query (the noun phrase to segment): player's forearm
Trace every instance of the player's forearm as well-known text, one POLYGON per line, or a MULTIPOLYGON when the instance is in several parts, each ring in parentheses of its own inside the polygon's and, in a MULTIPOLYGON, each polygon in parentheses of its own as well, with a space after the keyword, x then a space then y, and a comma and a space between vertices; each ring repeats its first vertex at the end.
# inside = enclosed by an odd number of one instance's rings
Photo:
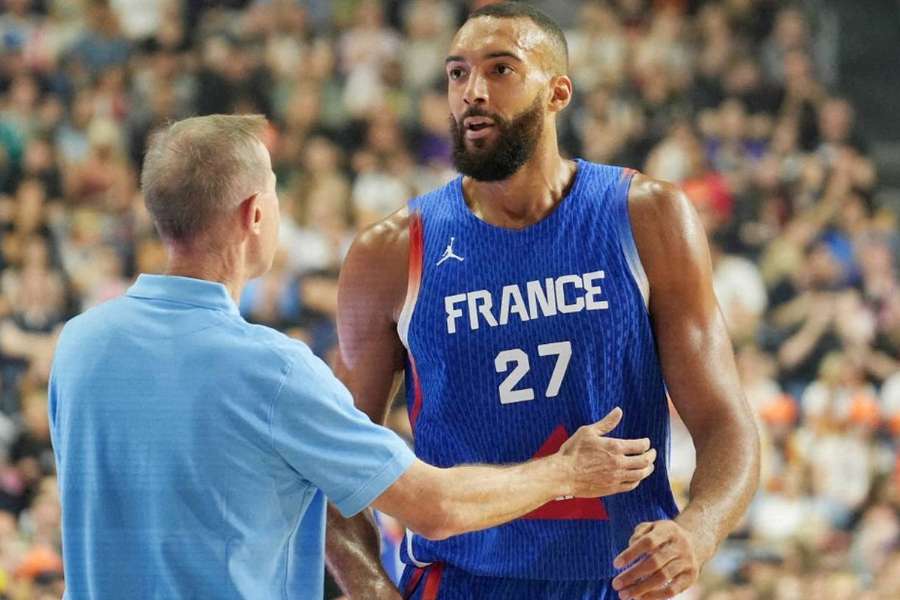
POLYGON ((734 528, 744 513, 757 487, 759 472, 759 437, 750 417, 746 420, 724 420, 719 426, 710 428, 707 435, 694 437, 697 457, 697 466, 691 482, 689 503, 676 520, 694 535, 695 548, 703 564, 712 557, 723 540, 734 528))
POLYGON ((556 455, 513 466, 490 466, 480 465, 464 466, 441 470, 440 503, 445 520, 444 526, 438 529, 439 538, 495 526, 522 516, 551 500, 570 493, 570 483, 556 455))
POLYGON ((367 510, 350 518, 344 518, 333 506, 329 505, 326 536, 326 562, 331 573, 345 594, 350 598, 385 598, 395 592, 395 588, 383 568, 380 559, 380 538, 375 524, 367 510))

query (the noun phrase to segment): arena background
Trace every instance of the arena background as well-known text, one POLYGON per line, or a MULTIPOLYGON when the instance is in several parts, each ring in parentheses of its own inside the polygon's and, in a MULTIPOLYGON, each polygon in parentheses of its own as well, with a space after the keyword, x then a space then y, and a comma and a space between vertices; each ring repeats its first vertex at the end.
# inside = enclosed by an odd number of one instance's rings
MULTIPOLYGON (((900 200, 900 3, 888 0, 778 2, 773 0, 584 0, 535 3, 559 20, 569 39, 576 99, 560 118, 561 143, 568 155, 632 167, 681 184, 701 214, 713 247, 716 291, 729 324, 747 397, 755 410, 763 436, 763 478, 748 516, 685 597, 695 599, 888 599, 900 591, 900 301, 897 218, 900 200)), ((137 272, 160 272, 165 257, 143 207, 137 184, 142 152, 149 130, 171 119, 217 112, 261 112, 273 121, 268 135, 283 204, 282 248, 271 273, 249 286, 240 303, 245 317, 303 338, 323 357, 333 351, 336 272, 354 232, 451 177, 443 60, 449 39, 471 5, 455 0, 369 1, 4 0, 0 22, 0 554, 0 599, 59 598, 62 588, 58 497, 46 416, 46 384, 55 336, 66 318, 123 292, 137 272)), ((672 483, 683 502, 694 460, 689 436, 674 413, 672 483)), ((391 414, 391 426, 409 436, 402 405, 391 414)), ((386 519, 386 538, 396 534, 386 519)))

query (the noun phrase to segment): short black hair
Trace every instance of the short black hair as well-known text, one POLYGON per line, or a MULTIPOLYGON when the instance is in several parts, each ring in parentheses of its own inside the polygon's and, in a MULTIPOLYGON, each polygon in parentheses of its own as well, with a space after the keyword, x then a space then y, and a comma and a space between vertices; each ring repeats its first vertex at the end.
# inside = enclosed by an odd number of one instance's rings
POLYGON ((560 64, 563 74, 568 71, 568 47, 564 32, 556 22, 543 12, 533 6, 522 2, 508 1, 490 4, 470 13, 467 20, 482 17, 507 18, 528 18, 550 37, 557 53, 556 58, 560 64))

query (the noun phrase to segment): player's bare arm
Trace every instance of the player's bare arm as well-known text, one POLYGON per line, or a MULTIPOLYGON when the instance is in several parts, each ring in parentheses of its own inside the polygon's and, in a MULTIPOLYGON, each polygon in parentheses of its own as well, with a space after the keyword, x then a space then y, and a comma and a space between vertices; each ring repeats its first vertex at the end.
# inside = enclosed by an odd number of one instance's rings
MULTIPOLYGON (((342 268, 339 289, 337 323, 340 341, 340 352, 335 369, 336 374, 352 393, 356 405, 376 423, 384 423, 391 400, 398 387, 403 368, 403 348, 395 329, 397 314, 402 306, 407 286, 408 240, 408 212, 404 208, 359 235, 342 268)), ((329 506, 326 542, 326 561, 331 572, 344 592, 351 598, 399 598, 397 591, 381 565, 378 533, 368 511, 348 519, 341 516, 335 508, 329 506)))
POLYGON ((704 231, 688 199, 675 186, 635 174, 629 197, 629 207, 636 244, 650 283, 650 312, 667 387, 673 402, 692 435, 698 463, 691 483, 689 504, 675 520, 639 524, 627 548, 615 559, 617 568, 636 562, 613 581, 622 598, 658 599, 671 597, 694 584, 703 565, 713 556, 722 540, 732 531, 744 513, 757 486, 759 465, 759 440, 753 417, 741 391, 728 332, 712 289, 711 261, 704 231))

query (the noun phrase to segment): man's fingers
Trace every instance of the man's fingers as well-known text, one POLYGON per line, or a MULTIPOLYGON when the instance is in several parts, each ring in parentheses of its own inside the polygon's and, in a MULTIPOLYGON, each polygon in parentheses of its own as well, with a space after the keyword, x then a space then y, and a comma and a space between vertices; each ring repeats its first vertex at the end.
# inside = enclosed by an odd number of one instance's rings
POLYGON ((642 555, 650 552, 655 548, 663 543, 664 540, 655 539, 659 536, 653 536, 653 527, 650 523, 648 528, 642 526, 648 524, 642 524, 636 528, 635 533, 632 537, 627 548, 615 558, 613 563, 616 568, 621 568, 631 563, 642 555))
POLYGON ((651 593, 660 589, 668 583, 667 577, 660 571, 655 571, 642 580, 627 588, 619 591, 619 598, 623 600, 631 600, 641 598, 643 594, 651 593))
POLYGON ((625 455, 640 455, 650 450, 650 441, 648 438, 630 439, 606 438, 605 442, 610 450, 625 455))
POLYGON ((669 582, 652 591, 641 596, 639 600, 667 600, 674 597, 688 589, 692 582, 692 576, 687 572, 682 572, 669 582))
POLYGON ((605 435, 614 429, 619 423, 623 415, 621 408, 615 407, 602 419, 592 426, 595 432, 602 436, 605 435))
POLYGON ((612 580, 613 586, 620 594, 637 595, 648 591, 665 583, 678 574, 677 553, 671 550, 670 546, 664 546, 649 554, 612 580))
POLYGON ((623 459, 622 468, 629 470, 641 470, 655 463, 657 455, 656 449, 652 449, 640 455, 627 456, 623 459))
POLYGON ((637 525, 629 541, 629 546, 633 543, 640 537, 651 532, 655 529, 655 522, 644 522, 637 525))
POLYGON ((662 570, 657 570, 642 580, 628 588, 619 591, 619 598, 631 600, 644 600, 647 595, 660 591, 669 585, 670 577, 662 570))
POLYGON ((624 472, 623 476, 622 483, 628 486, 639 483, 651 475, 655 469, 655 465, 651 464, 641 469, 633 469, 624 472))
POLYGON ((654 547, 654 540, 649 536, 642 536, 633 542, 615 559, 614 564, 617 568, 621 568, 633 562, 641 556, 652 551, 654 547))

